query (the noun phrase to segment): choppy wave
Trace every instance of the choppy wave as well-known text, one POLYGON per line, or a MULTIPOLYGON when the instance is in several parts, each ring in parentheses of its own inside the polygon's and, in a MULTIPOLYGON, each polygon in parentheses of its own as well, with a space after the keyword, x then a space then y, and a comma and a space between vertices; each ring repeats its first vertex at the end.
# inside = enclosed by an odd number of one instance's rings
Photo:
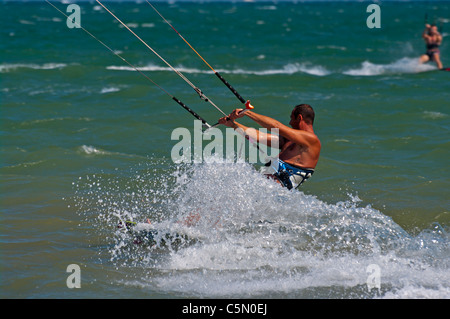
POLYGON ((423 113, 425 118, 435 119, 439 119, 448 117, 448 115, 447 114, 435 111, 424 111, 423 113))
MULTIPOLYGON (((419 64, 417 58, 403 58, 388 64, 378 64, 367 61, 362 62, 360 67, 356 68, 342 68, 343 71, 335 70, 331 70, 321 65, 316 65, 308 62, 300 63, 289 63, 280 68, 271 68, 260 70, 255 70, 239 68, 233 69, 217 69, 218 73, 266 76, 281 74, 279 75, 306 74, 317 76, 327 76, 333 74, 341 74, 353 76, 373 76, 386 74, 417 73, 430 71, 438 69, 432 63, 424 64, 419 64)), ((68 65, 64 63, 47 63, 43 64, 23 63, 6 63, 0 65, 0 73, 5 73, 19 69, 51 70, 64 68, 68 65)), ((146 64, 148 65, 138 67, 138 70, 152 72, 172 72, 173 70, 169 67, 160 66, 153 64, 146 64)), ((183 73, 192 74, 212 74, 211 70, 185 67, 180 65, 175 68, 183 73)), ((130 71, 135 71, 133 67, 112 65, 105 68, 109 70, 130 71)), ((104 88, 101 93, 107 93, 113 90, 120 90, 117 88, 104 88)))
POLYGON ((346 75, 357 76, 372 76, 386 74, 411 73, 417 73, 429 71, 437 69, 431 64, 420 64, 417 58, 403 58, 392 63, 386 64, 376 64, 368 61, 364 61, 359 68, 351 69, 345 71, 342 73, 346 75))
POLYGON ((83 145, 79 147, 79 151, 82 153, 89 155, 105 155, 110 154, 109 152, 99 149, 95 147, 86 145, 83 145))
POLYGON ((120 91, 120 88, 116 87, 104 87, 106 88, 101 88, 103 89, 99 92, 102 94, 111 93, 120 91))
POLYGON ((118 152, 110 151, 97 147, 90 145, 82 145, 77 148, 77 152, 83 155, 94 156, 106 156, 124 158, 122 157, 128 158, 130 158, 141 159, 146 157, 134 154, 130 154, 118 152))
POLYGON ((105 150, 100 148, 89 145, 83 145, 79 147, 78 148, 78 152, 82 154, 89 155, 115 155, 130 156, 130 155, 108 151, 105 150))
MULTIPOLYGON (((217 72, 228 74, 258 75, 260 76, 282 74, 286 74, 288 75, 298 73, 304 73, 319 76, 324 76, 331 73, 324 67, 319 65, 317 66, 307 63, 294 63, 292 64, 287 64, 281 68, 277 68, 262 70, 236 69, 217 69, 217 72)), ((167 71, 172 72, 172 68, 159 66, 153 64, 149 64, 145 66, 138 67, 139 70, 144 71, 156 72, 157 71, 167 71)), ((177 66, 176 69, 183 73, 190 73, 194 74, 198 73, 203 74, 211 74, 212 71, 193 68, 189 68, 182 66, 177 66)), ((112 70, 116 70, 135 71, 134 68, 127 66, 108 66, 107 69, 112 70)))
POLYGON ((36 64, 18 63, 14 64, 6 63, 0 65, 0 73, 5 73, 14 70, 22 68, 34 69, 39 70, 44 70, 59 69, 63 68, 67 66, 67 64, 61 63, 54 63, 36 64))
MULTIPOLYGON (((290 63, 280 68, 270 68, 262 70, 253 70, 240 68, 232 69, 218 69, 217 71, 221 73, 264 76, 277 75, 307 74, 317 76, 326 76, 334 74, 342 74, 352 76, 374 76, 386 74, 399 74, 418 73, 437 70, 436 66, 430 63, 426 64, 420 64, 417 58, 409 58, 405 57, 388 64, 378 64, 367 61, 362 62, 360 67, 354 68, 342 67, 341 70, 331 70, 321 65, 316 65, 308 62, 302 63, 290 63)), ((138 68, 141 70, 153 72, 162 71, 172 72, 172 68, 159 66, 153 64, 149 64, 138 68)), ((184 73, 190 73, 211 74, 212 72, 208 70, 189 68, 182 66, 178 66, 175 68, 184 73)), ((117 70, 134 71, 136 70, 128 66, 108 66, 107 69, 112 70, 117 70)))
POLYGON ((389 217, 369 206, 360 207, 357 195, 332 205, 298 191, 288 191, 262 175, 248 164, 209 164, 205 163, 164 172, 158 168, 137 170, 131 179, 125 181, 103 176, 90 176, 77 183, 78 210, 90 218, 96 234, 103 232, 112 241, 108 247, 111 262, 128 274, 128 269, 138 266, 146 271, 120 283, 132 286, 137 285, 179 296, 207 297, 279 297, 328 298, 331 294, 335 298, 420 298, 430 296, 434 298, 450 298, 450 288, 448 246, 449 238, 447 230, 437 224, 416 236, 411 236, 389 217), (118 227, 113 240, 110 228, 104 226, 126 220, 134 220, 142 229, 149 228, 163 234, 146 245, 145 237, 136 242, 136 234, 118 227), (369 288, 370 268, 375 265, 379 270, 379 286, 369 288))
POLYGON ((84 117, 78 117, 80 118, 72 117, 57 117, 55 118, 48 118, 25 121, 20 124, 23 126, 29 126, 37 124, 46 124, 52 122, 57 122, 62 121, 60 122, 69 121, 76 121, 89 122, 94 120, 92 118, 84 117))

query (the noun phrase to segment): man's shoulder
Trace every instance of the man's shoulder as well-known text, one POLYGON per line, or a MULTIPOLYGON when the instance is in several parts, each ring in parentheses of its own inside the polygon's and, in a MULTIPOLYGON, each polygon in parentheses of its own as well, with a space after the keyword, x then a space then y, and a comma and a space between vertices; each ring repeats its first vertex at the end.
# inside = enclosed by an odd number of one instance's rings
MULTIPOLYGON (((320 148, 320 140, 317 135, 313 132, 311 132, 304 130, 296 130, 299 136, 301 136, 302 146, 307 146, 318 145, 319 145, 320 148)), ((296 144, 299 144, 294 141, 292 141, 286 138, 282 137, 285 141, 281 141, 280 145, 282 145, 288 142, 292 142, 296 144)))
POLYGON ((302 130, 301 131, 303 135, 304 133, 304 136, 308 138, 311 142, 319 142, 320 144, 320 141, 317 135, 313 132, 302 130))

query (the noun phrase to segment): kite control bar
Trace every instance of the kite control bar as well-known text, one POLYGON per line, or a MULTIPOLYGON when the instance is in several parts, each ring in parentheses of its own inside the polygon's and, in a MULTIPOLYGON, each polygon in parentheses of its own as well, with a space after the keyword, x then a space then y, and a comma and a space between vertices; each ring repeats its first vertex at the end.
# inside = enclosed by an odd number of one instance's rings
POLYGON ((246 108, 238 113, 241 114, 242 114, 249 110, 255 109, 254 108, 254 106, 250 104, 250 100, 248 100, 244 103, 246 108))
MULTIPOLYGON (((250 100, 248 100, 244 103, 246 108, 239 112, 238 114, 242 114, 250 110, 254 109, 254 106, 250 104, 250 100)), ((206 130, 210 128, 212 128, 217 126, 221 123, 217 123, 207 128, 206 130)), ((229 117, 227 117, 227 120, 229 120, 229 117)))

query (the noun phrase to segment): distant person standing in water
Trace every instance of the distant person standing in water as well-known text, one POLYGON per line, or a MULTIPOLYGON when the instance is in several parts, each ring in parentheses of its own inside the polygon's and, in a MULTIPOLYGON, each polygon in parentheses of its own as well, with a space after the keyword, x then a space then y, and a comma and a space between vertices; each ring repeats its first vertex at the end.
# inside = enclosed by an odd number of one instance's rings
POLYGON ((420 57, 420 63, 425 63, 429 61, 434 61, 439 69, 443 69, 442 63, 440 59, 440 54, 439 47, 442 42, 442 36, 439 32, 437 26, 433 25, 426 24, 422 36, 425 40, 427 52, 420 57))

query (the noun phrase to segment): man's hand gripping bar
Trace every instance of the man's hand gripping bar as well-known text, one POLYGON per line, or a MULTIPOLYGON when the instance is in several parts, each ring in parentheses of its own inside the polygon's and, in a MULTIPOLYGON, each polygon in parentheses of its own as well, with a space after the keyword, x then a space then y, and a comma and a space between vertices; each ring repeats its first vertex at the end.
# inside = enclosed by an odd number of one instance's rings
MULTIPOLYGON (((250 100, 248 100, 245 102, 245 106, 246 108, 238 113, 238 114, 242 114, 249 110, 255 109, 254 108, 254 106, 250 104, 250 100)), ((212 126, 205 129, 204 132, 209 129, 217 126, 221 124, 219 123, 217 123, 213 125, 212 126)), ((228 116, 227 119, 228 120, 230 120, 228 116)))

